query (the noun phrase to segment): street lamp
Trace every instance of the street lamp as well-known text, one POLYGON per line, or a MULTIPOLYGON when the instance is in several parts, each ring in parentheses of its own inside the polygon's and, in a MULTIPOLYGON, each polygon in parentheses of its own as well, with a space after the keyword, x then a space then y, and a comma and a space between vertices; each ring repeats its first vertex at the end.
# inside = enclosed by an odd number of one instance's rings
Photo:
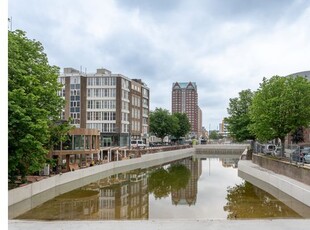
POLYGON ((131 149, 131 124, 128 124, 128 127, 129 131, 128 129, 129 139, 129 149, 131 149))

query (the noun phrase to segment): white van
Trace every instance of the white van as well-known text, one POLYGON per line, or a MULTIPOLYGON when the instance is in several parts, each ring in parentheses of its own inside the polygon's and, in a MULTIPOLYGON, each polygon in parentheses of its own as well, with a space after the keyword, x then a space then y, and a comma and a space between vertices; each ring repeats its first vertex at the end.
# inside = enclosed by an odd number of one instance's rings
POLYGON ((134 148, 145 148, 146 146, 143 142, 142 140, 131 140, 131 147, 134 148))

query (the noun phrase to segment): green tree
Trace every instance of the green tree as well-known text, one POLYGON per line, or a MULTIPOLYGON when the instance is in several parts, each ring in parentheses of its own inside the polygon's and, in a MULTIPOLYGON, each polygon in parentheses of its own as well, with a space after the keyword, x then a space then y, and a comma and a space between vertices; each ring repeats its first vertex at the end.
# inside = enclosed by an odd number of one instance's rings
POLYGON ((185 136, 191 129, 191 125, 187 116, 185 113, 174 113, 172 116, 176 117, 178 121, 178 128, 174 131, 176 132, 172 132, 172 135, 177 139, 179 139, 181 137, 185 137, 185 136))
POLYGON ((162 167, 157 169, 151 173, 150 174, 148 178, 148 188, 150 193, 153 193, 155 198, 159 198, 160 199, 169 196, 169 194, 173 191, 178 191, 178 190, 186 188, 187 185, 191 177, 191 171, 184 165, 180 163, 176 163, 172 165, 167 169, 165 169, 162 167))
POLYGON ((210 130, 209 139, 211 139, 215 140, 219 139, 219 136, 218 131, 214 130, 212 130, 211 132, 210 130))
POLYGON ((150 132, 152 133, 163 140, 164 137, 173 133, 178 129, 178 119, 174 116, 170 115, 169 111, 161 108, 156 108, 155 111, 150 112, 150 132))
POLYGON ((250 109, 250 116, 252 123, 250 126, 251 132, 260 140, 266 141, 277 138, 281 139, 282 149, 282 155, 284 152, 284 148, 285 136, 289 133, 294 131, 299 127, 304 126, 308 127, 310 120, 310 83, 305 77, 286 77, 274 76, 269 80, 264 78, 258 90, 255 94, 250 109))
POLYGON ((13 182, 17 175, 24 176, 38 171, 42 168, 47 159, 47 155, 53 142, 51 140, 52 134, 58 133, 53 129, 55 121, 59 120, 59 116, 64 104, 64 100, 57 94, 61 87, 57 80, 59 72, 59 67, 49 65, 47 56, 43 51, 43 47, 41 43, 37 41, 28 39, 25 32, 18 30, 8 32, 8 177, 13 182))
POLYGON ((225 120, 225 121, 228 125, 228 130, 230 134, 235 140, 239 142, 250 139, 254 140, 255 136, 251 133, 249 129, 249 124, 250 126, 251 122, 249 111, 252 101, 254 94, 250 89, 249 89, 239 92, 239 97, 234 98, 230 98, 229 106, 227 109, 227 111, 229 115, 225 120))

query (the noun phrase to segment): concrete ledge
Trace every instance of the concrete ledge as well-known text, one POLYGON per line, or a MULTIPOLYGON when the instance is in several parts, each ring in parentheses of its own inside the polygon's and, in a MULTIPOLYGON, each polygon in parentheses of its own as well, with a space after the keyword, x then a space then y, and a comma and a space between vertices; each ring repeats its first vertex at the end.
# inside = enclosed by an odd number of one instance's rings
POLYGON ((300 182, 293 179, 276 173, 270 170, 261 167, 247 160, 240 160, 238 163, 238 171, 248 174, 252 176, 273 186, 281 191, 310 207, 310 186, 306 184, 300 182))
POLYGON ((282 219, 277 219, 273 220, 165 220, 125 221, 51 221, 9 221, 8 225, 10 230, 24 229, 41 230, 41 229, 48 230, 62 229, 63 230, 69 229, 82 230, 86 229, 91 230, 103 229, 107 230, 124 229, 128 230, 147 229, 167 230, 184 229, 199 230, 203 229, 232 230, 259 230, 264 229, 281 230, 288 229, 301 230, 308 229, 310 225, 310 220, 282 219))
POLYGON ((106 177, 119 173, 132 170, 138 167, 142 168, 146 168, 151 166, 158 165, 171 161, 188 157, 193 155, 195 151, 193 148, 184 149, 143 155, 139 158, 135 158, 121 161, 116 161, 104 164, 56 175, 28 185, 14 189, 8 191, 9 219, 13 218, 57 196, 83 186, 100 179, 106 177))
POLYGON ((251 146, 248 144, 207 144, 205 145, 194 145, 193 147, 196 149, 208 149, 225 150, 243 150, 251 146))

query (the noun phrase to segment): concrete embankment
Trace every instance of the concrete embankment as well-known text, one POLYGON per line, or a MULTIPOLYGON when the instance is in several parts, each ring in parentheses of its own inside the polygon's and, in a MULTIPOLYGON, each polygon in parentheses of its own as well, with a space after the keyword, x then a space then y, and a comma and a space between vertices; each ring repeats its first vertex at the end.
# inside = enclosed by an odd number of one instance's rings
POLYGON ((161 152, 154 154, 149 154, 143 155, 139 158, 127 160, 112 162, 66 173, 56 175, 28 185, 11 190, 8 193, 8 211, 9 219, 14 218, 23 213, 57 196, 88 184, 98 180, 115 174, 132 170, 138 168, 145 168, 188 157, 193 155, 195 151, 193 148, 189 148, 173 151, 161 152))
MULTIPOLYGON (((263 168, 249 160, 240 160, 238 163, 238 173, 240 177, 248 181, 256 186, 260 187, 267 184, 269 188, 267 192, 271 193, 273 195, 285 203, 290 206, 289 202, 283 195, 279 194, 279 190, 288 196, 300 202, 305 206, 297 207, 290 207, 299 213, 306 218, 310 218, 310 186, 304 183, 298 181, 286 176, 279 174, 267 169, 263 168), (274 188, 279 189, 275 190, 274 188)), ((266 190, 266 188, 263 189, 266 190)))

